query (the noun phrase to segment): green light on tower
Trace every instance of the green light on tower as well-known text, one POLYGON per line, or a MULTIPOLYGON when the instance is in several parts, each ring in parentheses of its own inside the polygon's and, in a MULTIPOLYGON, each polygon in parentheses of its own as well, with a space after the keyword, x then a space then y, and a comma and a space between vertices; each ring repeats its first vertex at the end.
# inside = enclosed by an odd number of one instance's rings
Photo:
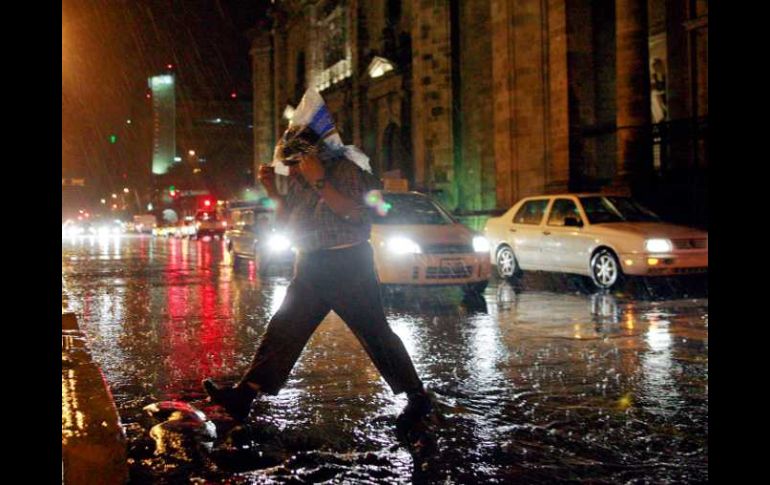
POLYGON ((109 140, 111 144, 115 144, 117 141, 117 135, 113 134, 112 133, 109 137, 109 140))

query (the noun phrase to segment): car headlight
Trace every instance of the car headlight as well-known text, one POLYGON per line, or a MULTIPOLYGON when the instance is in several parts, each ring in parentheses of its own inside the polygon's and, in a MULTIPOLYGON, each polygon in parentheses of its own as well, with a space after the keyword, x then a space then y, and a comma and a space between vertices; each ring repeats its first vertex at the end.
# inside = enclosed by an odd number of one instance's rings
POLYGON ((388 240, 387 245, 388 249, 392 252, 396 254, 416 254, 421 253, 421 249, 419 245, 413 241, 407 238, 403 237, 395 237, 388 240))
POLYGON ((654 239, 649 239, 645 241, 645 249, 649 252, 670 252, 672 249, 672 245, 671 241, 667 239, 656 238, 654 239))
POLYGON ((102 226, 98 228, 97 232, 99 236, 105 236, 110 234, 110 230, 109 228, 105 226, 102 226))
POLYGON ((267 246, 270 251, 275 252, 280 252, 289 250, 291 247, 291 242, 286 236, 278 234, 270 236, 267 242, 267 246))
POLYGON ((475 236, 473 239, 473 247, 475 252, 482 252, 482 253, 490 251, 490 244, 487 238, 483 236, 475 236))

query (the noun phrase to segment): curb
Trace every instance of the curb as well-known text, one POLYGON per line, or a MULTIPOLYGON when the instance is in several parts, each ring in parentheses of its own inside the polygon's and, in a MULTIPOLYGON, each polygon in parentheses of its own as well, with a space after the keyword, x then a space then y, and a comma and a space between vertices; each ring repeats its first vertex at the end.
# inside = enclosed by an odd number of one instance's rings
POLYGON ((127 443, 114 400, 101 370, 93 360, 87 347, 85 335, 79 328, 76 315, 63 309, 62 316, 62 483, 75 485, 88 484, 115 484, 126 483, 128 479, 127 452, 127 443))

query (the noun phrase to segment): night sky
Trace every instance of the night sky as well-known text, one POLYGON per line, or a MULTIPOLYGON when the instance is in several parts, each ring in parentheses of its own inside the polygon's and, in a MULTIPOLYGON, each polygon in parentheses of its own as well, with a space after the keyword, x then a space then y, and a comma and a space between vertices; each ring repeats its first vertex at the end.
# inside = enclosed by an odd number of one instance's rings
POLYGON ((234 89, 241 100, 249 99, 251 80, 247 31, 262 17, 269 0, 62 0, 62 158, 63 176, 87 177, 90 186, 110 186, 111 190, 123 183, 118 172, 127 170, 130 177, 142 171, 141 163, 148 163, 151 156, 151 101, 145 98, 148 76, 167 72, 166 64, 172 64, 178 82, 177 99, 226 99, 234 89), (112 145, 108 140, 110 134, 118 135, 118 143, 112 145))

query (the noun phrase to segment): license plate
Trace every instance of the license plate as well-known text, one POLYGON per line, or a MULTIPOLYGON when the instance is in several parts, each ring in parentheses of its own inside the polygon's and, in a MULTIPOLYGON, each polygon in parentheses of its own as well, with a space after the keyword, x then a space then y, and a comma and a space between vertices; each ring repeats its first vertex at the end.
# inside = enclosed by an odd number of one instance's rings
POLYGON ((464 273, 465 269, 464 261, 462 259, 454 258, 451 259, 447 258, 441 260, 440 264, 442 269, 446 271, 450 271, 454 273, 464 273))

